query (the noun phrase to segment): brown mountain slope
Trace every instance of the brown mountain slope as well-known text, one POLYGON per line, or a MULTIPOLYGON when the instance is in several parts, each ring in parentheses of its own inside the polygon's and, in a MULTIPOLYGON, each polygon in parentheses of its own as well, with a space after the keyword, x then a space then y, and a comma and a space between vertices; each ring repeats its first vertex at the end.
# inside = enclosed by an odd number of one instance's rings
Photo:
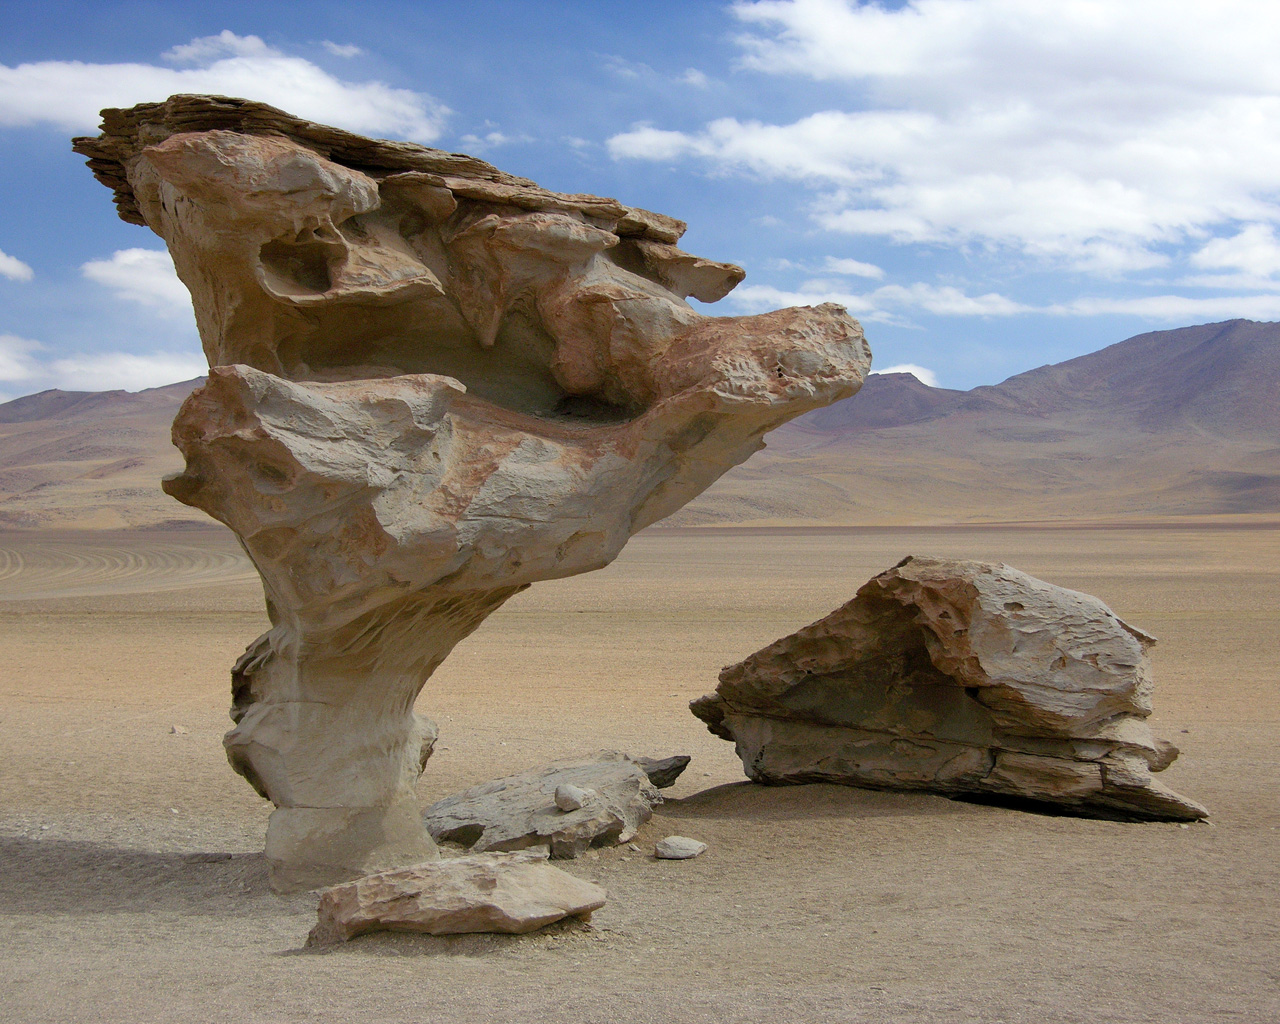
POLYGON ((169 426, 182 400, 203 380, 198 379, 139 392, 69 392, 54 390, 28 396, 0 405, 0 528, 47 527, 114 528, 209 522, 207 517, 172 500, 159 490, 161 476, 181 468, 183 460, 169 442, 169 426))
MULTIPOLYGON (((965 392, 928 387, 906 373, 872 376, 854 399, 814 412, 769 436, 769 448, 731 472, 700 498, 666 522, 675 525, 751 522, 916 523, 1264 513, 1280 514, 1280 324, 1238 320, 1140 335, 1089 355, 1022 373, 996 385, 965 392)), ((134 527, 209 520, 166 497, 159 489, 160 476, 180 467, 180 456, 169 444, 169 422, 195 381, 133 394, 46 392, 0 405, 0 527, 134 527)))
POLYGON ((769 436, 769 449, 733 471, 676 519, 684 523, 821 520, 832 523, 982 521, 1160 515, 1280 513, 1280 324, 1237 320, 1140 335, 1086 356, 1028 371, 999 384, 962 392, 930 388, 905 373, 871 377, 855 398, 809 415, 769 436))

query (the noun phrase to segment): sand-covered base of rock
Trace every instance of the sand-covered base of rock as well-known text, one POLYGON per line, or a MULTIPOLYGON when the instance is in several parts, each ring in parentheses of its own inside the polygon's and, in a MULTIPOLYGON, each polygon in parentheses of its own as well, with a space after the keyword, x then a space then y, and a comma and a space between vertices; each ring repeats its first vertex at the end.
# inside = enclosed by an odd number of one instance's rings
POLYGON ((521 594, 460 647, 427 686, 417 709, 439 721, 442 736, 419 789, 423 804, 488 779, 601 748, 692 753, 695 759, 633 842, 562 864, 610 893, 589 926, 565 924, 528 936, 365 935, 326 953, 303 950, 317 899, 271 894, 261 850, 268 807, 227 768, 221 745, 229 689, 226 666, 263 627, 260 592, 227 534, 0 535, 0 964, 0 1022, 422 1021, 426 1020, 930 1022, 1269 1022, 1280 1019, 1280 935, 1271 894, 1280 891, 1280 671, 1273 650, 1280 627, 1280 523, 1239 521, 1098 527, 646 532, 607 570, 521 594), (1116 823, 834 786, 763 788, 745 782, 733 750, 687 713, 687 702, 712 688, 719 669, 827 612, 871 575, 911 551, 1008 562, 1049 581, 1095 594, 1158 636, 1154 727, 1184 751, 1164 781, 1211 806, 1213 824, 1116 823), (693 861, 654 860, 653 843, 673 833, 709 844, 693 861))

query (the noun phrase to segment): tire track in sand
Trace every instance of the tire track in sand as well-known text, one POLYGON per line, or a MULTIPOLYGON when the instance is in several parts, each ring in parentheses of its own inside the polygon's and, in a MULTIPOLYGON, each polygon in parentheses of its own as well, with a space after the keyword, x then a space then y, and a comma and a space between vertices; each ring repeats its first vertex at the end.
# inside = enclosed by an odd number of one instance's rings
POLYGON ((221 543, 197 539, 109 538, 33 539, 17 538, 11 534, 0 540, 0 601, 25 600, 167 591, 216 584, 236 583, 256 579, 256 573, 245 553, 221 543))

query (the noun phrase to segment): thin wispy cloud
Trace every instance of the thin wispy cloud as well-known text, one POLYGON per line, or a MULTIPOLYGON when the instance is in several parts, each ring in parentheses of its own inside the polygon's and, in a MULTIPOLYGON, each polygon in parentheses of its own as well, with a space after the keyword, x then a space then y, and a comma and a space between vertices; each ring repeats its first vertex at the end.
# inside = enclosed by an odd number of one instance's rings
POLYGON ((217 35, 198 38, 170 49, 162 56, 168 66, 140 63, 95 64, 78 61, 45 61, 0 67, 0 126, 48 125, 64 132, 95 131, 101 109, 164 99, 175 93, 207 93, 254 97, 303 117, 368 134, 431 142, 440 136, 450 110, 426 93, 392 87, 378 81, 352 82, 340 79, 303 57, 290 55, 256 37, 224 31, 217 35))
POLYGON ((359 46, 352 44, 339 44, 325 39, 321 44, 325 50, 334 56, 346 59, 350 59, 364 54, 365 51, 359 46))
POLYGON ((177 352, 160 350, 148 352, 112 351, 57 356, 46 346, 34 340, 10 334, 0 334, 0 403, 18 396, 53 389, 96 391, 117 389, 135 391, 190 379, 207 373, 207 364, 198 350, 177 352))

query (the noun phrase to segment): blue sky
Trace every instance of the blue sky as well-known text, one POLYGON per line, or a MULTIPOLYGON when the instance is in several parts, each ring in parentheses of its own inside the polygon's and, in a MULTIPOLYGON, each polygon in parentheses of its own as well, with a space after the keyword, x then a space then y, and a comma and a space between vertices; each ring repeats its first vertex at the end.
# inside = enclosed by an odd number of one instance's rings
POLYGON ((96 131, 96 111, 195 90, 247 95, 330 124, 474 154, 556 190, 606 195, 688 220, 687 250, 747 267, 747 282, 706 312, 729 315, 833 299, 864 321, 880 370, 908 364, 940 386, 970 388, 1151 330, 1232 318, 1280 319, 1280 7, 1255 0, 1061 0, 1049 5, 1010 0, 684 2, 254 3, 0 3, 0 195, 0 399, 48 388, 146 387, 196 375, 203 365, 189 307, 157 236, 117 220, 109 196, 70 150, 69 137, 96 131))

